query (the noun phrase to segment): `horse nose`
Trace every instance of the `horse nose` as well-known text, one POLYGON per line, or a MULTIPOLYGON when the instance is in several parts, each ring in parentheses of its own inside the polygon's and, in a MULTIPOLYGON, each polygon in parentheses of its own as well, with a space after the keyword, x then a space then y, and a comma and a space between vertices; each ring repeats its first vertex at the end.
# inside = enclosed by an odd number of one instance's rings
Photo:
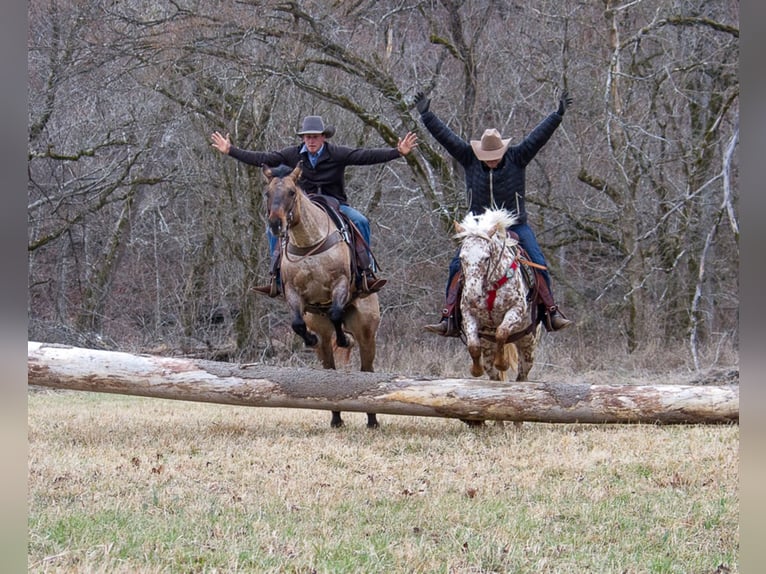
POLYGON ((282 229, 282 219, 277 217, 278 218, 273 218, 269 219, 269 225, 271 232, 276 236, 280 236, 282 229))

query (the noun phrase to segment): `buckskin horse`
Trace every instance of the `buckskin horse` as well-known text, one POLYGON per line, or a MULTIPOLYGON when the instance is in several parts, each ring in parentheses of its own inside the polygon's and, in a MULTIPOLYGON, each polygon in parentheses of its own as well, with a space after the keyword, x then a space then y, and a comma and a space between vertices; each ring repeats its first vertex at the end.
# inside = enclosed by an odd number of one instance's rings
POLYGON ((526 381, 533 364, 541 329, 534 308, 535 303, 528 298, 530 287, 519 258, 520 248, 518 241, 506 231, 515 221, 515 216, 505 209, 486 210, 480 215, 468 214, 460 223, 455 222, 455 238, 461 241, 460 258, 464 284, 460 301, 460 311, 462 315, 462 327, 472 363, 470 371, 472 376, 481 377, 486 370, 491 380, 505 381, 509 370, 517 371, 516 381, 526 381))
MULTIPOLYGON (((280 240, 282 252, 280 276, 285 299, 292 316, 292 330, 303 339, 307 347, 314 348, 324 369, 336 369, 334 344, 349 355, 351 346, 358 346, 361 371, 372 372, 376 353, 376 336, 380 320, 379 300, 376 292, 360 298, 355 282, 355 275, 352 270, 352 249, 330 213, 313 201, 298 185, 301 169, 281 166, 274 168, 264 167, 263 172, 267 179, 266 194, 268 224, 272 233, 280 240)), ((332 411, 331 427, 341 427, 344 423, 340 411, 332 411)), ((378 428, 376 413, 367 413, 367 428, 378 428)))

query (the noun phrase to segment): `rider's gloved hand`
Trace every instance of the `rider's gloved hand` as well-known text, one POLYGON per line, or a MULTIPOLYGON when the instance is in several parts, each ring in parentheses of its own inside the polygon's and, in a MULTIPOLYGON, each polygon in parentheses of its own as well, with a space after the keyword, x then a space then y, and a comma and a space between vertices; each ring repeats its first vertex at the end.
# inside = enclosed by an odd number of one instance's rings
POLYGON ((568 91, 565 90, 562 94, 559 101, 559 105, 557 113, 562 116, 566 113, 567 108, 571 106, 573 102, 573 100, 569 95, 568 91))
POLYGON ((426 98, 425 94, 422 92, 418 92, 415 97, 414 102, 416 107, 418 111, 421 115, 425 113, 429 110, 430 103, 430 99, 426 98))

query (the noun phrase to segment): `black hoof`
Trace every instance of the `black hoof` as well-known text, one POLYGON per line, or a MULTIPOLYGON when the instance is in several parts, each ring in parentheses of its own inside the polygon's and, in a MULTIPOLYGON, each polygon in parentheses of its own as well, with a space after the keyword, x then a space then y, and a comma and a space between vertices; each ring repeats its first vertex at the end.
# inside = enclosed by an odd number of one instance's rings
POLYGON ((481 427, 485 426, 485 421, 483 420, 475 420, 461 419, 461 421, 465 423, 467 426, 475 428, 476 427, 481 427))

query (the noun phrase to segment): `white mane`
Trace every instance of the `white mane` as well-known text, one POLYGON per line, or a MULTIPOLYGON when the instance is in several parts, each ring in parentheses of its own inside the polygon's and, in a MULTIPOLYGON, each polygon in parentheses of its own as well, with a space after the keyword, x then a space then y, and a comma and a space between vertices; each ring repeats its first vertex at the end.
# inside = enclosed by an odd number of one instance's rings
POLYGON ((518 218, 516 214, 504 209, 489 209, 479 215, 468 213, 459 224, 456 224, 456 231, 455 238, 460 239, 470 236, 478 235, 488 237, 499 231, 504 233, 506 229, 517 222, 518 218))

